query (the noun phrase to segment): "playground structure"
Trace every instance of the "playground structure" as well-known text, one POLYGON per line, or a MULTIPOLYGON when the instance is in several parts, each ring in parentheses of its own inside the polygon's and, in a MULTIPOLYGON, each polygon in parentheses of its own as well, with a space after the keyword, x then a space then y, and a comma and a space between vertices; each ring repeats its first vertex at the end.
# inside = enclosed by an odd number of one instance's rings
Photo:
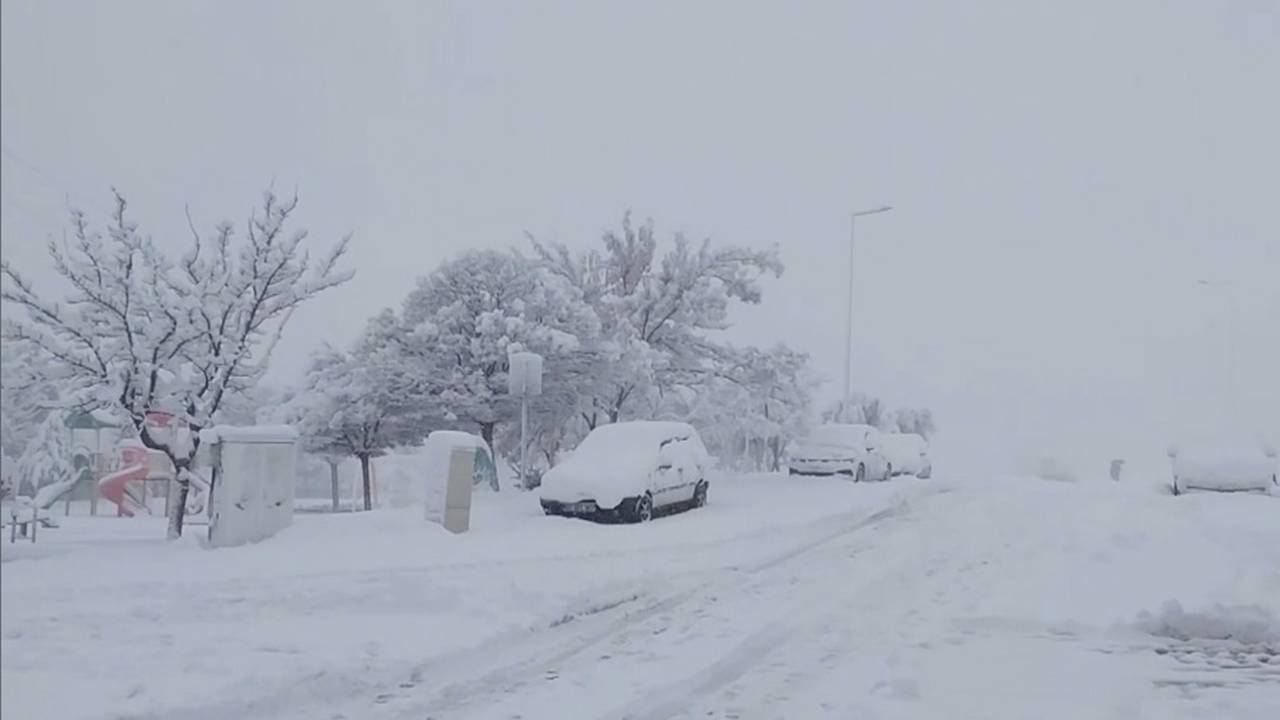
POLYGON ((139 514, 151 514, 146 502, 145 482, 148 478, 150 470, 147 449, 138 441, 125 440, 120 442, 119 455, 119 469, 104 474, 98 481, 98 489, 102 496, 117 506, 117 517, 132 517, 139 514))
MULTIPOLYGON (((97 413, 82 412, 71 415, 67 421, 73 452, 74 477, 36 488, 32 496, 14 498, 14 507, 22 507, 24 516, 37 519, 43 527, 57 527, 52 510, 58 501, 66 501, 62 515, 70 515, 73 500, 88 501, 90 515, 98 515, 99 500, 104 499, 116 506, 116 515, 120 517, 154 514, 152 500, 164 497, 164 513, 170 512, 169 500, 175 475, 172 463, 163 452, 145 448, 139 440, 128 437, 110 417, 97 413)), ((147 414, 147 423, 153 434, 169 431, 175 420, 172 415, 157 412, 147 414)), ((189 507, 197 506, 201 512, 207 503, 208 485, 198 480, 192 482, 189 507)))
MULTIPOLYGON (((290 524, 294 510, 298 452, 296 431, 286 426, 216 427, 204 429, 191 467, 183 474, 188 483, 186 514, 188 525, 208 525, 211 547, 234 545, 266 539, 290 524)), ((117 436, 104 452, 78 442, 74 448, 73 477, 47 482, 31 495, 14 498, 8 505, 6 526, 12 524, 11 543, 19 533, 35 542, 36 527, 59 527, 49 511, 62 498, 68 498, 67 511, 69 515, 71 494, 86 487, 91 493, 90 514, 96 514, 96 501, 100 496, 115 505, 118 518, 158 514, 154 501, 164 496, 163 514, 169 516, 179 495, 176 469, 166 453, 145 446, 139 439, 117 436)), ((151 443, 190 449, 192 438, 179 433, 190 432, 184 422, 167 413, 147 413, 146 435, 151 443)), ((101 438, 101 427, 94 427, 94 446, 101 438)))

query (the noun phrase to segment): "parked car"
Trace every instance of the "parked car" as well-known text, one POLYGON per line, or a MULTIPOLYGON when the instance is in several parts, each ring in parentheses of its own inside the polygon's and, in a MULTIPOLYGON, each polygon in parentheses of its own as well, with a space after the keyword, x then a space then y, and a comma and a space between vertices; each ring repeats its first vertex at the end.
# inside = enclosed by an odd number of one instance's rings
POLYGON ((826 475, 843 474, 852 476, 855 481, 875 480, 887 480, 894 471, 893 465, 886 459, 881 450, 881 433, 875 427, 861 424, 829 424, 815 428, 808 437, 791 447, 788 452, 788 468, 791 475, 826 475))
POLYGON ((882 452, 891 465, 893 475, 911 474, 924 479, 931 477, 932 465, 927 441, 920 434, 898 433, 882 434, 882 452))
POLYGON ((1278 485, 1277 454, 1274 446, 1245 436, 1227 438, 1203 439, 1178 443, 1170 446, 1168 453, 1171 460, 1173 474, 1172 487, 1173 494, 1179 495, 1190 490, 1272 492, 1278 485))
POLYGON ((541 504, 546 514, 646 522, 659 512, 683 508, 700 507, 706 503, 712 460, 697 433, 689 424, 674 422, 635 421, 610 424, 595 428, 566 459, 544 474, 540 491, 541 504))

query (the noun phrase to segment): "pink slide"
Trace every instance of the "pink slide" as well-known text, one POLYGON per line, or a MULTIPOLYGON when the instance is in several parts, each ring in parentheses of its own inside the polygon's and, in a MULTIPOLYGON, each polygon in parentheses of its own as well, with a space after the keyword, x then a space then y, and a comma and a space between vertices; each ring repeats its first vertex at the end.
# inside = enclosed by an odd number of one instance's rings
POLYGON ((145 481, 148 474, 147 452, 145 448, 127 445, 120 448, 120 469, 101 478, 98 483, 102 496, 116 504, 118 516, 131 517, 139 513, 149 514, 149 510, 142 498, 130 492, 129 483, 135 481, 145 481))

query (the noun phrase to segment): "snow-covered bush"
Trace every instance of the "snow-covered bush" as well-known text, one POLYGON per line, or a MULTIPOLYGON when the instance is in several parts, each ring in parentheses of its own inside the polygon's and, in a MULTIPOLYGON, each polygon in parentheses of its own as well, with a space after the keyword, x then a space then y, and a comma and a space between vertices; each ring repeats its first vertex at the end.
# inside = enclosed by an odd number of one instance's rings
POLYGON ((1136 625, 1142 631, 1152 635, 1185 641, 1198 640, 1233 641, 1248 645, 1268 643, 1280 643, 1280 618, 1267 609, 1259 606, 1230 606, 1216 605, 1207 610, 1199 612, 1187 612, 1177 600, 1167 600, 1158 612, 1143 611, 1137 618, 1136 625))

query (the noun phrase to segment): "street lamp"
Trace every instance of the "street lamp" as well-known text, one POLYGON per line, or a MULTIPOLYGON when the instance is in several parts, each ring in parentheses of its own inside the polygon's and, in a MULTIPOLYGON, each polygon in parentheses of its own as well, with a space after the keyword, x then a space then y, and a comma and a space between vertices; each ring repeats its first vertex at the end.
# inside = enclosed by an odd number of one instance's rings
POLYGON ((856 218, 886 212, 893 208, 889 204, 877 207, 853 212, 851 216, 849 262, 849 278, 847 299, 846 348, 844 368, 844 394, 841 401, 847 400, 850 395, 852 347, 853 341, 853 315, 855 262, 854 255, 856 218))

